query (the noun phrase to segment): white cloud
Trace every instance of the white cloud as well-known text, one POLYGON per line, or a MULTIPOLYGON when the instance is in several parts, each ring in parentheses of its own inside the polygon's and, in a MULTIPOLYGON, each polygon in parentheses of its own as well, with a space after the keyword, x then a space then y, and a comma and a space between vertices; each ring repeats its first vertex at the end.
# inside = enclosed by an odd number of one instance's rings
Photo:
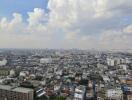
POLYGON ((27 21, 29 22, 29 26, 34 26, 38 25, 43 24, 46 19, 47 14, 46 14, 44 10, 39 8, 35 8, 33 12, 28 12, 29 19, 28 17, 27 21))
POLYGON ((123 31, 126 33, 130 33, 132 36, 132 25, 127 26, 126 29, 125 27, 123 31))
MULTIPOLYGON (((121 20, 126 17, 130 15, 132 7, 132 3, 131 0, 76 0, 49 0, 48 5, 49 13, 46 13, 44 9, 38 8, 33 8, 35 9, 31 12, 27 12, 28 17, 26 22, 23 21, 23 18, 21 14, 15 13, 13 15, 13 19, 9 20, 5 17, 0 20, 0 46, 3 47, 34 47, 45 48, 49 47, 54 48, 83 48, 87 49, 91 48, 108 49, 126 49, 131 48, 132 50, 131 42, 132 44, 132 25, 128 24, 124 26, 124 22, 123 24, 121 24, 121 20)), ((132 20, 129 16, 128 20, 132 20)))
POLYGON ((127 49, 131 49, 132 47, 131 45, 132 41, 132 33, 129 33, 126 29, 130 26, 126 27, 125 27, 122 29, 114 31, 116 30, 110 30, 105 32, 100 35, 100 41, 102 48, 106 48, 105 49, 109 48, 110 50, 110 48, 115 49, 122 49, 120 50, 124 49, 123 50, 127 49))
POLYGON ((13 31, 14 29, 19 27, 22 23, 22 19, 21 15, 17 13, 13 13, 13 19, 10 21, 7 20, 7 18, 2 18, 0 22, 0 26, 3 31, 8 31, 6 32, 10 31, 13 31))

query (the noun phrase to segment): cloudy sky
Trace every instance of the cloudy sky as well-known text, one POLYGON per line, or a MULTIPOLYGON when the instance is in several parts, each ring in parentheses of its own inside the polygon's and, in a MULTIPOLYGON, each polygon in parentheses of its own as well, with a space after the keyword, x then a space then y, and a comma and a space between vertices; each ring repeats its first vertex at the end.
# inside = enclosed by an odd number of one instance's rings
POLYGON ((0 48, 64 48, 66 49, 71 48, 92 49, 90 48, 101 49, 122 49, 120 50, 132 49, 132 0, 0 0, 0 48))

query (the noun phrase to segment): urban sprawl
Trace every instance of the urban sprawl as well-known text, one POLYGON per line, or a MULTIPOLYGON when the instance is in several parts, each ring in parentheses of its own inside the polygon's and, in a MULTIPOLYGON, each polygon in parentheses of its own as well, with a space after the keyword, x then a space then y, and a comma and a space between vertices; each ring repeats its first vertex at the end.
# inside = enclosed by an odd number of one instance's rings
POLYGON ((67 50, 32 49, 1 49, 0 52, 0 100, 132 100, 132 53, 122 52, 109 51, 83 50, 79 50, 75 49, 67 50))

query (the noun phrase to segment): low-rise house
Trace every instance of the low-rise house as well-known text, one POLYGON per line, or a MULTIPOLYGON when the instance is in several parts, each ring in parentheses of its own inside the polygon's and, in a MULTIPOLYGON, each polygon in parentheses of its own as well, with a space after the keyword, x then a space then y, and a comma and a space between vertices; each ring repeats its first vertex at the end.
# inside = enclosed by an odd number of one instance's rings
POLYGON ((106 90, 106 98, 111 99, 119 100, 123 100, 123 91, 120 89, 110 89, 106 90))
POLYGON ((74 96, 74 100, 84 100, 86 91, 86 87, 81 85, 77 87, 76 86, 74 96))

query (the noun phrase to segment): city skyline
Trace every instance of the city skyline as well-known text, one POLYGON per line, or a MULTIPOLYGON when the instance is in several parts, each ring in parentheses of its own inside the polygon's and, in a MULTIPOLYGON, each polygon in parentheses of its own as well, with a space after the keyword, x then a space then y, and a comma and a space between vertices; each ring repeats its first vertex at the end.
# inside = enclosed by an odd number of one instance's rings
POLYGON ((106 0, 28 0, 30 1, 25 0, 21 1, 22 0, 1 0, 0 3, 0 48, 51 48, 55 49, 60 48, 69 49, 73 48, 88 49, 93 49, 91 48, 102 50, 113 50, 111 49, 120 50, 125 50, 132 49, 132 16, 131 12, 132 8, 132 0, 110 0, 112 1, 106 0))

